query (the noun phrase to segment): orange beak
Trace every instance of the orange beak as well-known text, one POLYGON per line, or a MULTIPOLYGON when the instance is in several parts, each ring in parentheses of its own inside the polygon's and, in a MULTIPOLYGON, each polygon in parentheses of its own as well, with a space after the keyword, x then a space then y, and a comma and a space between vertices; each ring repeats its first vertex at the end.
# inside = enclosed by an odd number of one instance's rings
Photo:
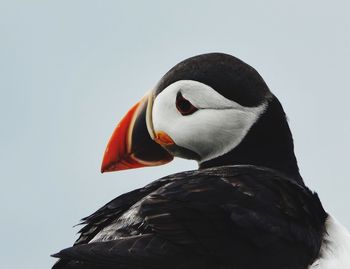
POLYGON ((173 160, 173 156, 160 145, 173 143, 172 139, 163 133, 154 133, 152 124, 151 113, 153 102, 153 96, 151 92, 139 102, 131 108, 117 126, 114 131, 109 141, 105 151, 102 163, 101 172, 107 172, 151 166, 161 165, 169 162, 173 160), (154 140, 158 142, 157 144, 154 140))

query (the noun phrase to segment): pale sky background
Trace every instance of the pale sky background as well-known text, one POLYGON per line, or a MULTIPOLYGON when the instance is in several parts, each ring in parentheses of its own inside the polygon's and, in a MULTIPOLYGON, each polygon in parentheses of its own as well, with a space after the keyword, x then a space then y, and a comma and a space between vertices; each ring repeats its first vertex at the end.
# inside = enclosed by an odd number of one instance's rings
POLYGON ((195 162, 177 160, 166 166, 100 175, 100 164, 106 144, 116 124, 126 111, 154 85, 168 69, 185 58, 207 52, 219 51, 235 55, 256 68, 264 78, 272 91, 278 96, 288 114, 295 141, 296 152, 303 177, 309 187, 318 192, 325 208, 350 229, 349 203, 349 179, 350 123, 349 102, 350 22, 348 1, 111 1, 71 0, 67 1, 0 1, 0 115, 1 119, 0 258, 0 267, 8 269, 28 269, 49 268, 55 260, 48 255, 72 244, 76 237, 77 228, 71 228, 83 217, 91 213, 116 196, 171 173, 196 168, 195 162))

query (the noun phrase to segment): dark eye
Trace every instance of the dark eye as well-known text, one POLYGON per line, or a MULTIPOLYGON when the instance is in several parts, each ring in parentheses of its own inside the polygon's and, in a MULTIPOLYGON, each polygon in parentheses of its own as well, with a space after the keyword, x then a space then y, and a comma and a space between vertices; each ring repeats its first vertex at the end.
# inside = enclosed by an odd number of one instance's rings
POLYGON ((177 95, 176 102, 176 106, 179 112, 184 116, 192 114, 198 110, 195 106, 192 105, 190 101, 189 101, 182 96, 181 92, 180 91, 177 95))

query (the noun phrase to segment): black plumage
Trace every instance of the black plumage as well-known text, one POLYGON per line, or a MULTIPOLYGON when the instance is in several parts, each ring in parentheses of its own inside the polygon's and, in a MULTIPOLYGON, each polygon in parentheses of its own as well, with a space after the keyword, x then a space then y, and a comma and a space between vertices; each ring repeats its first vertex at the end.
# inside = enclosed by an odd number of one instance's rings
POLYGON ((256 268, 265 269, 305 269, 317 256, 320 248, 326 215, 316 194, 287 177, 273 170, 251 166, 224 166, 180 173, 160 179, 145 187, 120 196, 112 201, 90 216, 84 219, 80 237, 73 247, 64 250, 53 256, 61 258, 53 269, 67 268, 131 268, 172 268, 176 269, 195 268, 218 268, 251 269, 256 268), (88 244, 95 236, 97 239, 88 244))
POLYGON ((235 101, 244 106, 256 106, 262 103, 271 93, 264 80, 254 68, 234 56, 222 53, 208 53, 189 58, 177 64, 165 74, 156 86, 156 94, 158 94, 171 84, 180 80, 194 80, 205 84, 211 87, 227 98, 235 101))

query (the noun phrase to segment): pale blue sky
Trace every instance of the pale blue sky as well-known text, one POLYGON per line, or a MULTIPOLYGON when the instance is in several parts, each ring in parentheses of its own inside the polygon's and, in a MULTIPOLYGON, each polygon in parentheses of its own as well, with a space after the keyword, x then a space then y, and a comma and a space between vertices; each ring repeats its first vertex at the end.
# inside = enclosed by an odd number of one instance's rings
POLYGON ((270 88, 279 98, 288 114, 295 141, 297 158, 306 183, 319 194, 325 207, 350 229, 349 202, 349 171, 350 131, 349 102, 350 22, 348 1, 219 1, 21 1, 0 1, 0 90, 1 143, 0 234, 0 267, 8 269, 29 269, 48 268, 55 261, 48 255, 74 243, 76 229, 72 228, 79 220, 121 193, 140 187, 153 180, 173 172, 196 168, 196 163, 177 159, 167 166, 106 174, 99 174, 102 155, 109 136, 120 118, 171 67, 187 57, 206 52, 219 51, 233 54, 255 67, 265 79, 270 88))

